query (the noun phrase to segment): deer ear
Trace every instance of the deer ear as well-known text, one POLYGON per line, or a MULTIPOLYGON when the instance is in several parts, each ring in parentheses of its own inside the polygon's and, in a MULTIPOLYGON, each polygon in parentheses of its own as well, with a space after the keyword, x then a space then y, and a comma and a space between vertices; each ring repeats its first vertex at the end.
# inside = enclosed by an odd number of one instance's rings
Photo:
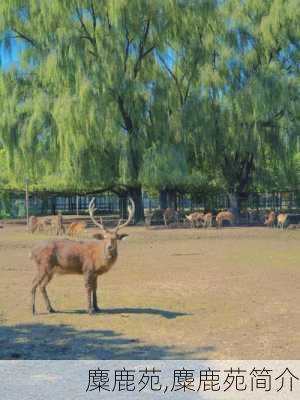
POLYGON ((129 235, 125 233, 123 234, 117 234, 117 239, 120 240, 126 239, 129 235))
POLYGON ((93 238, 99 240, 104 240, 104 235, 101 233, 97 233, 93 235, 93 238))

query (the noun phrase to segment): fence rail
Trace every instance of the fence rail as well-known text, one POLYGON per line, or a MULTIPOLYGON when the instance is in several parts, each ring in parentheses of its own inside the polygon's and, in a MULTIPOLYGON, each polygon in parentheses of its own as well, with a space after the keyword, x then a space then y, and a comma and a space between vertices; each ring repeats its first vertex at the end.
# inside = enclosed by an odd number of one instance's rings
MULTIPOLYGON (((117 195, 110 193, 101 194, 101 195, 73 196, 29 195, 29 215, 52 215, 60 212, 64 214, 77 215, 83 215, 87 214, 88 205, 92 197, 95 197, 95 205, 100 214, 120 215, 125 205, 117 195)), ((250 193, 247 198, 241 200, 241 210, 254 210, 258 212, 262 212, 272 209, 276 211, 284 210, 295 213, 300 212, 300 191, 265 193, 250 193)), ((216 210, 229 208, 228 197, 224 194, 219 194, 204 198, 196 198, 190 195, 178 195, 175 200, 178 209, 185 211, 202 210, 216 210)), ((24 218, 26 214, 25 193, 17 192, 0 192, 0 218, 24 218)), ((143 192, 143 203, 145 212, 148 213, 160 208, 160 204, 159 197, 153 197, 143 192)), ((170 203, 170 207, 175 206, 170 203)))

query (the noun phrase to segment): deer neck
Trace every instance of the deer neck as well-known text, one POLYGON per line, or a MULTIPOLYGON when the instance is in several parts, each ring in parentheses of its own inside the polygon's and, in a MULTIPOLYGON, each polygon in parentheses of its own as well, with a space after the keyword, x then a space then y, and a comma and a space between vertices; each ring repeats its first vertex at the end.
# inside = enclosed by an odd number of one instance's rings
POLYGON ((106 265, 113 265, 117 259, 118 254, 117 241, 117 240, 113 242, 113 247, 111 250, 107 250, 106 245, 104 248, 104 255, 103 253, 104 263, 106 265))

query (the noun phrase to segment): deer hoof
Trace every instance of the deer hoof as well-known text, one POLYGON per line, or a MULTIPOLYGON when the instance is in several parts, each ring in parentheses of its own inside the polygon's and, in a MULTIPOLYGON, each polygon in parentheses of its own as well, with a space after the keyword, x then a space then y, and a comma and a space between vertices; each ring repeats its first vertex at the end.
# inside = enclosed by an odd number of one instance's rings
POLYGON ((57 311, 52 308, 48 309, 48 312, 51 313, 57 313, 55 312, 57 311))

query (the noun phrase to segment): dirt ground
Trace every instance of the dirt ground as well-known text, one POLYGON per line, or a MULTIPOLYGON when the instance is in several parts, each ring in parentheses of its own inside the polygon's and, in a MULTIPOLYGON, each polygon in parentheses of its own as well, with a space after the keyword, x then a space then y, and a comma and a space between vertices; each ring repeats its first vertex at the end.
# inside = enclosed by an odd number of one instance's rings
POLYGON ((225 228, 221 230, 211 229, 149 229, 136 227, 125 229, 130 236, 119 244, 119 258, 112 270, 101 278, 98 288, 102 313, 92 316, 85 314, 86 300, 82 276, 55 276, 47 289, 57 314, 47 314, 40 293, 37 292, 37 316, 31 316, 30 299, 31 282, 35 274, 35 266, 27 256, 33 244, 44 236, 26 234, 24 226, 11 225, 0 229, 0 359, 7 359, 300 359, 300 231, 281 231, 265 228, 225 228))

